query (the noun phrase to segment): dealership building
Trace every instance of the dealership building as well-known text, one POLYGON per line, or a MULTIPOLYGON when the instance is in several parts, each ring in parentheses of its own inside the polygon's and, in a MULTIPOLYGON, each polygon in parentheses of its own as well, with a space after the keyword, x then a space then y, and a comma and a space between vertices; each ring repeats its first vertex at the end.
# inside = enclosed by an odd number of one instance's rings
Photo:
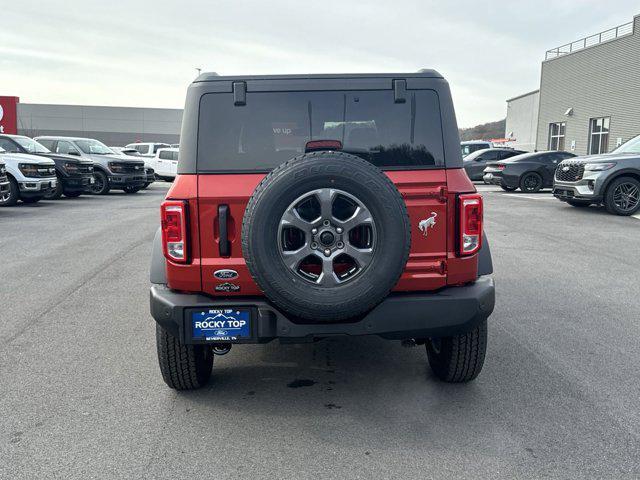
POLYGON ((17 97, 0 97, 0 129, 6 133, 17 133, 31 137, 48 135, 71 136, 95 138, 110 146, 122 146, 135 142, 152 142, 179 143, 182 115, 183 111, 179 109, 144 108, 42 104, 21 103, 17 97))
POLYGON ((542 65, 539 89, 507 100, 506 137, 512 139, 511 146, 528 150, 568 150, 580 155, 606 153, 640 133, 640 32, 640 15, 636 15, 633 21, 547 51, 542 65))

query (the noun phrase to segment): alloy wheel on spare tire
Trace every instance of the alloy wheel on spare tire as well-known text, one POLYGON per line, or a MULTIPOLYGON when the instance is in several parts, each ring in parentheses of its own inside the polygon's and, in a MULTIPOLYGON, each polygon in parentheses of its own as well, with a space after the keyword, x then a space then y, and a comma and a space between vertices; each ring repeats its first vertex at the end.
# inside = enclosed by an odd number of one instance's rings
POLYGON ((534 172, 530 172, 523 175, 520 181, 520 187, 521 191, 529 193, 537 193, 541 189, 543 184, 542 177, 538 174, 534 172))
POLYGON ((246 208, 242 231, 242 247, 244 258, 254 280, 272 302, 287 313, 300 319, 328 322, 352 318, 367 312, 381 301, 396 284, 405 267, 410 251, 410 225, 405 203, 395 186, 381 170, 358 157, 340 152, 324 151, 305 154, 284 163, 270 173, 257 187, 246 208))

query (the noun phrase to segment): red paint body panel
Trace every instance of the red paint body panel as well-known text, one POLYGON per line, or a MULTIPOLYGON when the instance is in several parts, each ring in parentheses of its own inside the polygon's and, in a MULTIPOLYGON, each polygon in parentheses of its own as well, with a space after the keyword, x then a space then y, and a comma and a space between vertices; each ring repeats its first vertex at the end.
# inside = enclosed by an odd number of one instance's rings
POLYGON ((17 105, 19 102, 19 97, 11 96, 0 96, 0 133, 9 134, 17 134, 17 105))
MULTIPOLYGON (((167 276, 170 289, 203 292, 215 296, 241 296, 260 295, 261 291, 252 279, 242 256, 241 245, 242 221, 247 203, 264 174, 218 174, 214 175, 178 175, 166 198, 188 200, 191 262, 187 265, 178 265, 167 261, 167 276), (229 206, 228 235, 231 249, 229 257, 221 257, 219 250, 218 207, 224 204, 229 206), (214 272, 221 269, 231 269, 238 272, 238 278, 230 281, 241 288, 238 292, 216 292, 215 287, 227 281, 214 278, 214 272)), ((410 218, 411 228, 411 251, 407 266, 393 291, 432 291, 449 285, 471 282, 477 277, 477 255, 461 258, 456 255, 456 215, 456 194, 475 192, 475 188, 468 178, 463 169, 436 170, 390 171, 386 173, 396 186, 405 200, 410 218), (434 225, 425 227, 426 233, 419 229, 420 222, 431 217, 435 219, 434 225)))

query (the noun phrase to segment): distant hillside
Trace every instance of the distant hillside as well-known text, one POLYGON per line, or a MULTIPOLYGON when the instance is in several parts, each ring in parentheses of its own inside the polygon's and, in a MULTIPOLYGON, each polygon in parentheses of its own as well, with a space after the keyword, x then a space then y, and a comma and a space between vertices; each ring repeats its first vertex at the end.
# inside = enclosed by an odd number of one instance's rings
POLYGON ((470 140, 489 140, 495 138, 503 138, 505 134, 505 119, 487 123, 469 128, 459 129, 460 137, 461 141, 470 140))

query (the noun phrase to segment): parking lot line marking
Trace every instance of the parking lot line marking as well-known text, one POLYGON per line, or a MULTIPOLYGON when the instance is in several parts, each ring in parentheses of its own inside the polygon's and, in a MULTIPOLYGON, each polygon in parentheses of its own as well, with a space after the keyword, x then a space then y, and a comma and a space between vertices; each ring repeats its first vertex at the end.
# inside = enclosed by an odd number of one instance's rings
POLYGON ((640 220, 640 213, 638 214, 632 215, 633 218, 640 220))
POLYGON ((529 196, 517 194, 503 193, 502 195, 506 196, 510 198, 528 199, 537 200, 556 200, 555 197, 541 196, 529 196))

